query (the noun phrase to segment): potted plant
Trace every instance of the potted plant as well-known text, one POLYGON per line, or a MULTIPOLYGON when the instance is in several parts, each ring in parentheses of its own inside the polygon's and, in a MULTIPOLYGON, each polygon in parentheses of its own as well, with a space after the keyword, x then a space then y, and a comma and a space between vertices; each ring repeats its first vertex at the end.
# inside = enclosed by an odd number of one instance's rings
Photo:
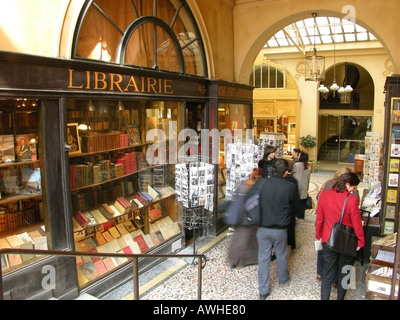
POLYGON ((317 138, 315 136, 311 136, 309 133, 307 136, 301 136, 300 139, 300 145, 307 149, 307 152, 309 148, 312 148, 316 146, 317 142, 317 138))
MULTIPOLYGON (((317 139, 316 137, 309 134, 306 136, 301 136, 300 139, 300 145, 304 147, 307 151, 307 153, 309 153, 309 149, 314 148, 317 144, 317 139)), ((311 171, 313 171, 313 169, 317 170, 317 164, 316 160, 311 160, 310 158, 309 163, 310 168, 311 166, 311 171)))

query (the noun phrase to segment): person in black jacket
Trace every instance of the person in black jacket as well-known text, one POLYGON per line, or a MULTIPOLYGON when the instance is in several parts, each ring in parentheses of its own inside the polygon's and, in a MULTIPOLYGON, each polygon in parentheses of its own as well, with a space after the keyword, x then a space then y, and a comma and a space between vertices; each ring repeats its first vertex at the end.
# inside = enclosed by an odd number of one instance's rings
POLYGON ((262 189, 260 193, 261 218, 261 222, 257 231, 258 253, 258 279, 260 299, 265 300, 269 294, 270 290, 269 266, 271 258, 271 254, 272 248, 274 248, 276 257, 279 283, 284 285, 289 279, 287 256, 287 228, 290 224, 292 215, 295 210, 296 202, 296 185, 285 178, 288 173, 289 167, 288 161, 284 159, 276 159, 273 169, 273 175, 269 178, 259 179, 253 187, 248 191, 247 198, 250 198, 258 188, 257 184, 263 183, 262 189))
POLYGON ((260 168, 263 170, 263 177, 270 177, 272 176, 273 166, 275 162, 276 158, 275 159, 276 153, 276 147, 272 146, 266 146, 263 158, 259 161, 258 166, 260 168))

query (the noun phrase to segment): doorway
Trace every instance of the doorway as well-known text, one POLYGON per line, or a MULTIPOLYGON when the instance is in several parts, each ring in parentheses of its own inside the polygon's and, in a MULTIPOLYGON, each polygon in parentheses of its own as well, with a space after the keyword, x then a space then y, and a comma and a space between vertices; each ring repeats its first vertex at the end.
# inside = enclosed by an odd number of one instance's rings
POLYGON ((365 154, 365 137, 367 133, 371 131, 372 123, 372 116, 337 115, 319 115, 319 141, 318 160, 323 161, 341 163, 354 163, 356 154, 365 154))

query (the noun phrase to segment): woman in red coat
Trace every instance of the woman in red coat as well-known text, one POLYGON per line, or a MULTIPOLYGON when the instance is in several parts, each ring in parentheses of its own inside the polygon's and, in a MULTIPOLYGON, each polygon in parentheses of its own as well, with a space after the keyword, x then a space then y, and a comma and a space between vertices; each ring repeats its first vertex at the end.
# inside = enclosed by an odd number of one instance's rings
POLYGON ((324 262, 322 283, 321 284, 321 300, 330 300, 331 284, 337 271, 337 277, 339 281, 337 296, 337 300, 343 300, 348 287, 352 283, 348 283, 347 279, 353 279, 349 276, 349 272, 355 261, 355 257, 338 253, 326 246, 334 223, 339 221, 341 212, 346 195, 350 193, 346 204, 342 223, 353 228, 358 240, 358 244, 357 251, 364 246, 365 242, 363 229, 361 215, 358 205, 358 199, 353 193, 360 181, 357 175, 353 172, 348 172, 341 175, 332 188, 323 192, 319 198, 317 206, 317 213, 315 229, 316 234, 315 237, 322 242, 324 262))

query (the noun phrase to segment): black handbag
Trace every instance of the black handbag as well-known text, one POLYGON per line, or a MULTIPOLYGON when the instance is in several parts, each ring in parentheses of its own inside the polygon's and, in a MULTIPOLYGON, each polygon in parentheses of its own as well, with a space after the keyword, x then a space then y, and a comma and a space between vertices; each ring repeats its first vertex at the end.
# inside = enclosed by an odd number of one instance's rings
POLYGON ((308 196, 306 199, 305 204, 305 208, 308 209, 313 209, 313 201, 311 196, 308 196))
POLYGON ((358 239, 354 232, 354 229, 341 223, 343 216, 345 207, 349 194, 347 194, 345 199, 341 213, 340 220, 333 225, 331 232, 330 237, 326 245, 329 248, 339 253, 356 257, 357 253, 356 248, 357 250, 358 239))

